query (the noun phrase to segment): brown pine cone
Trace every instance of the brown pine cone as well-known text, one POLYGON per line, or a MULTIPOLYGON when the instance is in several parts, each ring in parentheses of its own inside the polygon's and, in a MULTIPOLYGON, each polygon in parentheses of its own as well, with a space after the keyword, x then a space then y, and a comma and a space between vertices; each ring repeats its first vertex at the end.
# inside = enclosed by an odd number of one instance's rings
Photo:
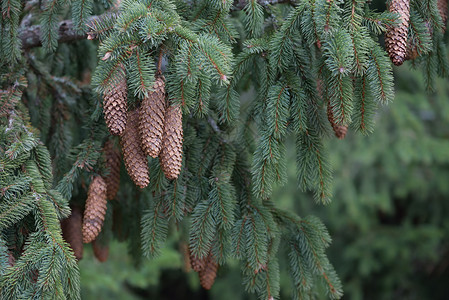
POLYGON ((214 258, 211 252, 207 258, 207 259, 206 263, 204 267, 199 273, 200 283, 203 288, 207 290, 210 290, 212 286, 213 285, 217 274, 218 266, 218 265, 214 258))
POLYGON ((167 179, 173 180, 179 176, 182 164, 182 149, 183 139, 182 116, 181 106, 169 106, 166 111, 164 126, 164 131, 160 156, 161 167, 167 179))
POLYGON ((192 268, 195 272, 200 272, 204 267, 208 258, 207 256, 201 259, 197 257, 189 250, 189 258, 190 264, 192 268))
POLYGON ((16 261, 16 260, 12 253, 8 251, 8 266, 14 266, 16 261))
POLYGON ((95 240, 92 243, 92 244, 94 255, 100 262, 104 262, 107 261, 109 253, 109 247, 106 245, 101 244, 99 241, 95 240))
POLYGON ((327 109, 327 113, 328 119, 334 131, 335 135, 338 139, 344 139, 348 129, 348 127, 346 126, 336 124, 330 103, 331 102, 328 102, 327 109))
POLYGON ((83 242, 88 243, 92 242, 98 235, 102 228, 105 216, 107 199, 106 197, 107 192, 106 183, 102 177, 96 176, 92 181, 89 187, 88 193, 88 197, 86 201, 85 209, 84 213, 82 233, 83 233, 83 242))
POLYGON ((153 89, 154 91, 150 93, 142 102, 139 112, 139 130, 143 149, 146 154, 155 158, 159 155, 162 145, 162 138, 164 126, 165 104, 165 83, 163 77, 158 77, 155 82, 153 89))
POLYGON ((184 267, 184 272, 188 273, 189 272, 191 271, 191 269, 190 252, 187 243, 183 242, 181 242, 179 246, 180 249, 179 249, 183 257, 184 267))
POLYGON ((109 173, 105 179, 107 186, 107 199, 111 200, 114 199, 119 189, 120 183, 120 167, 121 159, 119 149, 115 148, 112 140, 108 140, 105 144, 103 151, 104 151, 106 158, 106 166, 108 167, 109 173))
POLYGON ((139 119, 138 110, 128 112, 128 117, 127 124, 126 128, 121 137, 122 150, 124 159, 125 166, 129 175, 136 185, 141 188, 145 188, 149 183, 149 174, 146 155, 144 153, 141 147, 140 139, 138 131, 138 125, 139 119))
MULTIPOLYGON (((418 41, 414 40, 408 40, 407 44, 406 55, 406 59, 409 60, 413 60, 417 58, 421 55, 420 51, 418 49, 418 41)), ((433 33, 432 27, 430 21, 426 21, 425 24, 428 32, 431 37, 432 37, 433 33)))
POLYGON ((406 58, 407 39, 409 22, 410 12, 410 4, 409 0, 391 0, 389 7, 389 11, 394 12, 399 14, 401 23, 398 27, 389 27, 386 33, 385 39, 385 43, 387 51, 393 63, 398 66, 402 64, 406 58))
POLYGON ((448 18, 448 0, 438 0, 437 4, 443 23, 443 32, 445 32, 448 18))
POLYGON ((118 72, 117 77, 113 85, 107 88, 104 93, 104 99, 103 103, 104 109, 104 114, 105 120, 109 130, 112 135, 121 135, 125 129, 127 120, 126 116, 127 112, 127 86, 125 72, 123 66, 118 72))
POLYGON ((83 224, 81 208, 77 207, 72 207, 71 215, 67 218, 61 221, 61 225, 62 233, 64 240, 69 244, 72 249, 77 260, 81 260, 83 256, 83 235, 82 228, 83 224))

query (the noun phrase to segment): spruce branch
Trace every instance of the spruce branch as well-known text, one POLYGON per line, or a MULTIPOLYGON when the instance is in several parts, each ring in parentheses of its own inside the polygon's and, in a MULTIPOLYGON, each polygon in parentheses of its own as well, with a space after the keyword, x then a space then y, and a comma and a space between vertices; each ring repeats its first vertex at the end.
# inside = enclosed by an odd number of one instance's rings
MULTIPOLYGON (((62 20, 58 25, 58 37, 57 39, 58 43, 66 43, 87 38, 88 38, 88 34, 83 32, 78 31, 74 23, 70 20, 62 20)), ((42 32, 41 25, 34 25, 29 27, 23 28, 20 32, 19 36, 22 43, 22 49, 28 49, 42 46, 41 36, 42 32)), ((263 6, 286 3, 291 3, 291 0, 257 0, 263 6)), ((93 16, 87 18, 86 24, 93 24, 97 22, 102 18, 111 13, 104 13, 106 14, 93 16)), ((246 6, 247 2, 246 0, 235 0, 233 8, 235 10, 242 10, 246 6)), ((80 23, 79 26, 83 26, 80 23)))

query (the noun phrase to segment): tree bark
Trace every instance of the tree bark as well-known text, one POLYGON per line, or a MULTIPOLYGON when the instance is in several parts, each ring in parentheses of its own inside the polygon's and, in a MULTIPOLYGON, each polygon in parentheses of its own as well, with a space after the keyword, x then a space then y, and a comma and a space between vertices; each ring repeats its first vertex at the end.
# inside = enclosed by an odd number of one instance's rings
MULTIPOLYGON (((41 31, 41 25, 34 25, 29 27, 23 28, 20 33, 20 38, 22 42, 22 49, 28 49, 42 46, 42 43, 40 39, 41 31)), ((62 43, 74 41, 87 38, 87 34, 77 32, 71 20, 64 20, 59 23, 59 34, 58 43, 62 43)), ((292 0, 258 0, 259 3, 264 6, 271 4, 289 3, 292 0)), ((248 0, 234 0, 234 10, 240 10, 244 8, 248 2, 248 0)), ((93 16, 88 19, 87 24, 89 24, 98 19, 102 16, 93 16)))

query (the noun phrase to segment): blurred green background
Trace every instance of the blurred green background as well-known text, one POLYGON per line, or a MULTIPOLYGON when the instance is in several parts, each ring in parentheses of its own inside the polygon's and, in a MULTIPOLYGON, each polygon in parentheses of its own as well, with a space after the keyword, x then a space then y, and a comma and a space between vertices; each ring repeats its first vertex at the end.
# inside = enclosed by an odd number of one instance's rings
MULTIPOLYGON (((405 66, 395 70, 396 94, 395 101, 379 110, 374 133, 368 136, 357 134, 350 130, 345 140, 329 139, 328 146, 334 171, 334 192, 333 202, 326 206, 314 203, 311 195, 300 192, 296 187, 295 163, 290 164, 288 185, 278 188, 272 198, 281 207, 294 210, 301 216, 316 215, 322 219, 333 238, 333 243, 327 252, 344 285, 344 299, 449 299, 449 175, 449 85, 443 80, 437 81, 437 92, 429 94, 424 91, 424 80, 419 72, 415 72, 405 66)), ((219 270, 218 279, 210 292, 200 289, 196 272, 185 272, 183 257, 175 227, 171 229, 172 234, 161 257, 151 261, 144 259, 136 268, 128 254, 127 245, 111 241, 108 262, 101 263, 94 259, 90 245, 86 245, 84 258, 80 262, 83 299, 255 299, 255 296, 244 293, 238 264, 233 262, 219 270)), ((290 281, 286 274, 282 274, 281 284, 282 290, 281 299, 290 299, 290 281)), ((290 160, 294 161, 294 142, 292 138, 289 150, 290 160)), ((317 299, 325 299, 325 295, 318 294, 317 299)))

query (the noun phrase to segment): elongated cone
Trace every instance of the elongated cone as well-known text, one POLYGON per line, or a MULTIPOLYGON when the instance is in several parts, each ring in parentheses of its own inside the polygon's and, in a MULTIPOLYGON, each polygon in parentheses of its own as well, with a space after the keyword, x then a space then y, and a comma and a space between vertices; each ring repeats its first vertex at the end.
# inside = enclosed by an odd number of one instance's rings
POLYGON ((106 245, 101 244, 98 240, 94 240, 92 243, 92 244, 94 255, 100 262, 104 262, 107 261, 109 253, 109 247, 106 245))
POLYGON ((180 106, 169 106, 166 111, 164 126, 164 131, 160 156, 161 167, 167 179, 173 180, 179 176, 182 164, 182 149, 183 139, 182 116, 182 112, 180 106))
POLYGON ((393 63, 398 66, 402 64, 405 61, 406 57, 407 39, 409 22, 410 12, 410 4, 409 0, 392 0, 389 6, 389 11, 397 13, 400 15, 400 24, 396 27, 389 27, 386 32, 385 43, 387 51, 393 63))
POLYGON ((72 207, 71 215, 67 218, 61 221, 62 234, 65 241, 68 242, 74 253, 76 259, 81 260, 83 256, 83 235, 82 228, 83 224, 82 215, 81 209, 77 207, 72 207))
POLYGON ((116 135, 121 135, 125 129, 126 125, 127 117, 127 87, 126 78, 123 65, 118 72, 114 81, 114 84, 106 89, 104 93, 103 108, 104 106, 104 115, 107 126, 111 134, 116 135))
POLYGON ((118 191, 120 184, 120 165, 121 161, 119 149, 115 148, 112 140, 108 140, 105 144, 103 151, 104 151, 106 158, 106 165, 109 171, 109 175, 105 177, 105 179, 107 186, 107 199, 111 200, 114 199, 118 191))
POLYGON ((88 243, 92 242, 99 234, 102 228, 105 216, 107 199, 106 197, 107 192, 106 183, 102 177, 96 176, 92 181, 89 187, 88 193, 88 197, 86 201, 83 222, 83 226, 82 230, 83 236, 83 242, 88 243))
POLYGON ((149 174, 147 162, 147 159, 141 147, 140 139, 138 131, 138 125, 139 119, 138 110, 128 112, 128 117, 126 129, 121 137, 121 143, 125 166, 128 173, 135 184, 141 188, 145 188, 149 183, 149 174))
POLYGON ((437 4, 443 23, 443 32, 445 32, 448 18, 448 0, 438 0, 437 4))
POLYGON ((199 273, 200 283, 203 288, 207 290, 210 290, 212 286, 213 285, 217 274, 218 266, 217 262, 215 260, 212 254, 210 253, 207 259, 206 263, 204 267, 199 273))
POLYGON ((165 104, 165 83, 163 77, 158 77, 154 83, 153 90, 142 102, 139 112, 139 129, 142 146, 146 155, 156 158, 160 153, 162 145, 162 138, 164 126, 165 104))
POLYGON ((330 102, 328 102, 327 109, 327 113, 328 119, 332 127, 336 137, 339 139, 344 139, 347 132, 348 127, 346 126, 336 124, 335 120, 334 119, 334 115, 333 115, 331 107, 330 102))

